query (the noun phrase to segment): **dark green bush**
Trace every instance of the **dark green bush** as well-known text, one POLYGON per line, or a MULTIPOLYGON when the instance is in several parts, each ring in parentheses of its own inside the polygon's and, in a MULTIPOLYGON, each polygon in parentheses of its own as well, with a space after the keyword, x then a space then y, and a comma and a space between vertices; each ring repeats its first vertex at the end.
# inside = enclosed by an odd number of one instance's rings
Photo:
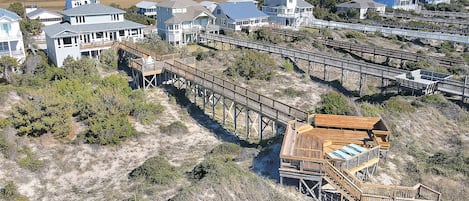
POLYGON ((180 134, 189 132, 187 127, 183 122, 179 121, 176 121, 166 126, 160 126, 159 128, 162 133, 170 134, 174 134, 178 133, 180 134))
POLYGON ((289 97, 300 97, 304 95, 305 93, 305 91, 295 89, 294 87, 289 87, 285 89, 283 89, 284 94, 289 97))
POLYGON ((320 107, 316 109, 316 113, 328 114, 343 115, 350 114, 351 110, 351 108, 349 105, 347 98, 343 95, 336 92, 329 92, 325 94, 320 95, 322 100, 321 103, 321 107, 320 107))
POLYGON ((230 76, 240 76, 245 78, 249 80, 251 79, 270 80, 275 74, 275 66, 276 66, 275 62, 267 53, 263 53, 253 50, 244 50, 241 55, 239 55, 233 65, 227 68, 224 73, 230 76))
POLYGON ((167 160, 160 156, 156 156, 148 159, 140 166, 132 171, 129 175, 130 180, 143 179, 148 183, 155 184, 165 185, 169 184, 175 180, 179 177, 178 171, 176 167, 171 165, 167 160))
POLYGON ((386 101, 384 105, 387 110, 400 113, 406 113, 411 112, 409 113, 415 112, 416 109, 408 102, 402 100, 397 97, 393 97, 386 101))
POLYGON ((24 148, 20 150, 19 149, 19 153, 25 155, 17 161, 18 165, 22 168, 24 168, 34 172, 44 167, 44 165, 45 165, 43 161, 38 159, 36 155, 30 150, 28 148, 24 148))
POLYGON ((345 34, 346 37, 349 38, 364 39, 366 39, 366 35, 362 33, 355 31, 347 31, 345 34))

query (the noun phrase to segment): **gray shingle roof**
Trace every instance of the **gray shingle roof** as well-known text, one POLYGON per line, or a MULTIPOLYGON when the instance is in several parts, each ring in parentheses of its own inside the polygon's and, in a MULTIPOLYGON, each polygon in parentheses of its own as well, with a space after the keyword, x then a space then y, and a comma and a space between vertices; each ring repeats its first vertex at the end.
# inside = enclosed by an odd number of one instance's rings
POLYGON ((144 25, 130 21, 125 20, 122 22, 103 23, 93 24, 73 25, 73 26, 66 22, 52 25, 44 27, 44 30, 47 35, 52 38, 63 37, 63 33, 67 32, 67 34, 72 35, 77 35, 85 33, 104 31, 115 31, 125 29, 129 29, 144 28, 144 25))
POLYGON ((61 13, 67 16, 74 16, 93 15, 112 14, 118 14, 125 13, 125 11, 113 7, 100 4, 87 4, 77 7, 63 11, 61 13))
POLYGON ((370 8, 385 7, 385 5, 384 4, 375 2, 371 0, 355 0, 353 1, 347 2, 339 4, 335 7, 342 8, 370 8))
POLYGON ((198 5, 199 4, 191 0, 166 0, 164 1, 159 3, 158 6, 158 7, 173 8, 185 8, 198 5))
POLYGON ((314 7, 314 6, 307 2, 303 0, 298 0, 297 3, 297 7, 304 8, 310 8, 314 7))
POLYGON ((13 21, 17 21, 21 19, 17 14, 6 9, 0 8, 0 19, 3 18, 8 18, 13 21))
POLYGON ((207 9, 204 7, 197 4, 196 6, 192 6, 189 8, 188 8, 186 13, 176 13, 172 15, 174 16, 164 22, 167 23, 180 23, 186 21, 191 21, 198 16, 203 13, 204 13, 211 17, 215 18, 211 12, 207 9))
POLYGON ((138 8, 156 8, 157 3, 155 2, 146 1, 142 1, 136 4, 137 9, 138 8))
POLYGON ((42 13, 48 13, 62 17, 60 16, 63 16, 59 13, 52 11, 41 8, 39 8, 35 10, 26 14, 27 18, 31 19, 34 18, 42 13))

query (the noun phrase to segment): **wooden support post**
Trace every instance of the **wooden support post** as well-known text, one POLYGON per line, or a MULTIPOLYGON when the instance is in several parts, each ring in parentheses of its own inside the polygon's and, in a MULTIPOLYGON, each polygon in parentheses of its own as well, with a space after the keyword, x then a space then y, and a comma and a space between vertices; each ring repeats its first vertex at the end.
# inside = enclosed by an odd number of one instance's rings
POLYGON ((203 111, 205 114, 206 102, 206 97, 207 93, 206 95, 207 91, 204 87, 203 92, 203 96, 202 94, 203 100, 203 111))
POLYGON ((246 139, 249 139, 250 128, 249 123, 249 109, 247 108, 245 108, 245 118, 246 134, 246 139))
POLYGON ((263 118, 262 114, 259 113, 258 127, 259 137, 259 143, 263 142, 262 141, 263 135, 263 122, 262 118, 263 118))
POLYGON ((465 100, 465 90, 468 83, 468 77, 466 74, 464 81, 464 85, 462 91, 462 101, 464 104, 465 100))
POLYGON ((212 90, 212 105, 211 103, 212 107, 212 119, 215 120, 215 104, 216 106, 215 99, 215 94, 212 90))
POLYGON ((193 101, 195 106, 197 106, 197 101, 198 89, 198 85, 194 85, 194 101, 193 101))
POLYGON ((324 62, 323 69, 323 80, 326 81, 327 81, 327 76, 326 78, 327 74, 326 65, 324 62))
POLYGON ((308 68, 307 72, 308 76, 310 76, 311 62, 310 60, 308 63, 308 68))
POLYGON ((234 119, 234 132, 236 136, 237 128, 237 105, 238 104, 234 103, 234 117, 233 115, 234 119))
POLYGON ((226 120, 226 105, 225 98, 226 97, 222 96, 222 100, 223 112, 222 121, 222 125, 225 126, 226 120))

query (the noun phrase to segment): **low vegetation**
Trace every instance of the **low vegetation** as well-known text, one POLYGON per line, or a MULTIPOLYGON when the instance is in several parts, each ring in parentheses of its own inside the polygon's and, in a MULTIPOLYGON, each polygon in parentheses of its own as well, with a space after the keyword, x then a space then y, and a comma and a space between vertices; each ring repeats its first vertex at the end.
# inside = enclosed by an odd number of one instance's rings
POLYGON ((18 192, 18 188, 16 184, 12 181, 6 181, 5 186, 2 188, 0 188, 0 198, 1 200, 16 201, 28 201, 29 199, 18 192))
POLYGON ((268 183, 252 173, 243 169, 232 161, 231 158, 236 157, 241 148, 237 145, 228 143, 224 143, 213 149, 206 159, 195 167, 193 169, 188 175, 193 181, 193 184, 187 188, 183 188, 177 195, 170 199, 171 201, 205 200, 224 200, 228 194, 235 200, 251 200, 255 201, 266 200, 291 200, 281 193, 271 187, 268 183), (231 156, 226 157, 227 154, 231 156), (210 196, 205 195, 210 194, 210 196))
POLYGON ((347 31, 346 33, 345 31, 345 36, 348 38, 362 39, 366 39, 366 34, 360 33, 362 32, 354 31, 347 31))
POLYGON ((176 48, 172 46, 168 43, 167 42, 162 40, 156 33, 151 33, 144 38, 137 42, 137 45, 146 48, 159 55, 171 54, 176 52, 176 48))
POLYGON ((163 125, 159 127, 159 128, 162 133, 169 134, 181 134, 189 132, 187 127, 183 122, 179 121, 175 121, 168 125, 164 126, 163 125))
POLYGON ((263 53, 253 50, 243 50, 242 54, 236 57, 236 59, 233 65, 228 67, 224 72, 226 75, 235 77, 240 76, 245 78, 248 80, 253 79, 266 80, 270 80, 275 74, 276 64, 274 60, 267 53, 263 53))
POLYGON ((35 153, 34 153, 30 150, 28 148, 24 148, 20 150, 19 149, 19 153, 23 155, 23 156, 19 158, 17 162, 19 166, 19 167, 27 169, 34 172, 35 171, 37 171, 44 167, 44 161, 38 159, 38 158, 35 153))
POLYGON ((413 107, 411 103, 406 101, 399 97, 393 97, 386 101, 385 100, 384 106, 386 110, 399 113, 409 113, 414 112, 416 111, 415 107, 413 107))
POLYGON ((140 166, 135 169, 129 173, 129 179, 134 180, 142 179, 146 182, 151 184, 166 185, 170 184, 170 183, 179 178, 180 175, 177 168, 169 163, 166 159, 160 156, 156 156, 148 159, 140 166))
POLYGON ((343 95, 336 92, 329 92, 321 95, 321 106, 317 108, 316 109, 316 113, 327 114, 341 115, 345 115, 350 114, 352 110, 346 97, 343 95))

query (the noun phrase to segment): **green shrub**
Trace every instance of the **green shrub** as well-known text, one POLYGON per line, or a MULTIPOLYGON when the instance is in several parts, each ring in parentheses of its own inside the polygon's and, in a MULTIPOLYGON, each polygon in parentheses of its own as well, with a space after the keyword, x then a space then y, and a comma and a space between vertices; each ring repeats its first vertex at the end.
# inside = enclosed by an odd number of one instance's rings
POLYGON ((255 38, 256 40, 265 41, 267 42, 276 44, 281 42, 282 40, 281 36, 272 32, 270 29, 264 28, 259 28, 255 33, 255 38))
POLYGON ((225 142, 219 145, 213 149, 212 150, 210 153, 210 157, 220 157, 224 160, 227 161, 231 161, 235 159, 240 153, 242 149, 239 145, 225 142))
POLYGON ((41 160, 37 159, 37 157, 32 151, 27 148, 24 148, 20 150, 19 149, 19 153, 24 155, 24 157, 20 158, 17 162, 20 167, 23 168, 27 169, 34 172, 44 167, 44 162, 41 160))
POLYGON ((9 124, 10 126, 10 123, 8 119, 1 117, 0 118, 0 129, 2 129, 8 126, 9 124))
POLYGON ((156 156, 148 159, 142 165, 135 169, 129 174, 129 178, 133 180, 140 179, 144 179, 147 183, 165 185, 169 184, 178 178, 179 178, 178 169, 170 164, 167 160, 160 156, 156 156))
POLYGON ((355 31, 347 31, 345 34, 346 37, 349 38, 364 39, 366 39, 366 35, 362 33, 355 31))
POLYGON ((8 181, 4 184, 6 185, 2 188, 0 188, 0 198, 1 200, 22 201, 27 201, 30 200, 26 197, 20 194, 17 189, 18 188, 14 182, 12 181, 8 181))
POLYGON ((372 117, 378 117, 382 111, 382 107, 380 105, 368 103, 369 102, 362 102, 364 103, 360 103, 360 105, 361 111, 363 116, 372 117))
POLYGON ((5 158, 9 158, 9 149, 13 146, 2 136, 0 136, 0 152, 5 158))
POLYGON ((236 60, 233 65, 227 68, 224 73, 230 76, 240 76, 245 78, 249 80, 251 79, 270 80, 275 74, 275 61, 267 53, 263 53, 253 50, 244 50, 240 56, 236 57, 236 60))
POLYGON ((351 111, 351 107, 349 106, 347 98, 343 95, 336 92, 329 92, 325 94, 320 95, 322 100, 321 103, 321 107, 317 108, 316 109, 316 113, 328 114, 343 115, 349 114, 351 111))
POLYGON ((290 72, 294 70, 294 64, 287 59, 285 59, 282 66, 285 71, 290 72))
POLYGON ((386 101, 384 105, 387 110, 400 113, 409 113, 415 112, 416 109, 408 102, 402 100, 397 97, 393 97, 386 101))
POLYGON ((316 41, 313 41, 312 45, 314 46, 312 47, 318 48, 316 49, 323 50, 324 49, 324 45, 320 42, 315 40, 316 41))
POLYGON ((441 95, 439 94, 429 94, 431 95, 426 95, 421 97, 420 100, 425 103, 433 104, 438 105, 443 105, 447 103, 446 99, 441 95))
POLYGON ((212 50, 207 51, 203 51, 199 46, 196 51, 191 54, 194 56, 195 56, 196 60, 201 61, 206 59, 207 58, 212 57, 214 56, 216 52, 212 50))
POLYGON ((102 64, 108 69, 118 70, 118 56, 117 51, 112 49, 109 49, 102 52, 99 59, 101 63, 102 64))
POLYGON ((153 33, 148 35, 143 39, 137 42, 137 45, 145 48, 148 49, 157 54, 163 55, 166 54, 174 53, 176 52, 176 48, 172 46, 168 43, 167 42, 162 40, 156 33, 153 33))
POLYGON ((180 121, 176 121, 166 126, 160 126, 159 128, 162 133, 171 134, 179 133, 179 134, 183 133, 187 133, 188 132, 188 128, 187 127, 183 122, 180 121))
POLYGON ((300 90, 296 90, 296 89, 292 87, 287 87, 289 88, 283 89, 284 94, 288 96, 289 97, 300 97, 304 95, 305 93, 305 91, 300 90))

